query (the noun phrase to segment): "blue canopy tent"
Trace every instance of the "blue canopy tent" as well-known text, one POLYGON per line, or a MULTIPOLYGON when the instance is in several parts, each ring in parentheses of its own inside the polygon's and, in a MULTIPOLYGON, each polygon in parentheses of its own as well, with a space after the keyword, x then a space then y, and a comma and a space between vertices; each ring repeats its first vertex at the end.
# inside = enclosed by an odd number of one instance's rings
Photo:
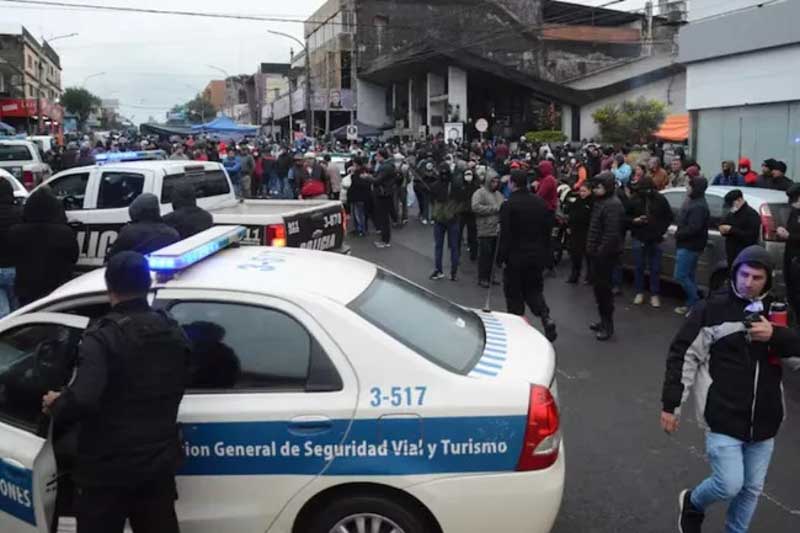
POLYGON ((220 136, 254 136, 258 134, 258 127, 250 125, 241 125, 236 123, 230 118, 223 115, 207 123, 192 126, 192 130, 196 133, 204 133, 212 136, 216 134, 220 136))

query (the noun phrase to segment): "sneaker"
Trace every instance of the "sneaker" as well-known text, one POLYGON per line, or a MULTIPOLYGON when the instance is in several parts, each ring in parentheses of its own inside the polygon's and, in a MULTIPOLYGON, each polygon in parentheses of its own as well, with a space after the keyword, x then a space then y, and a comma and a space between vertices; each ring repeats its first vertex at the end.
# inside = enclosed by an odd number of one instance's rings
POLYGON ((554 342, 557 338, 557 331, 556 324, 551 319, 547 318, 542 320, 543 327, 545 336, 550 343, 554 342))
POLYGON ((421 223, 424 225, 428 225, 428 221, 425 219, 421 219, 421 223))
POLYGON ((429 277, 430 280, 441 280, 445 277, 443 273, 439 271, 434 271, 429 277))
POLYGON ((689 312, 689 308, 685 306, 679 306, 674 309, 675 314, 684 315, 684 316, 689 312))
POLYGON ((616 297, 618 297, 622 295, 622 289, 619 287, 613 287, 612 290, 612 294, 616 297))
POLYGON ((485 280, 480 280, 478 283, 479 286, 483 288, 487 289, 491 286, 489 282, 485 280))
POLYGON ((635 305, 641 305, 645 302, 645 297, 643 293, 637 293, 633 301, 634 306, 635 305))
POLYGON ((390 248, 391 246, 391 244, 389 243, 385 243, 381 241, 377 241, 373 243, 377 248, 381 249, 390 248))
POLYGON ((655 308, 659 308, 661 307, 661 303, 660 298, 658 295, 652 295, 650 299, 650 303, 651 307, 655 308))
POLYGON ((701 529, 705 514, 695 509, 691 502, 691 490, 685 489, 679 495, 679 516, 678 531, 681 533, 701 533, 701 529))
POLYGON ((459 280, 458 279, 457 272, 452 272, 450 276, 450 280, 454 282, 459 280))

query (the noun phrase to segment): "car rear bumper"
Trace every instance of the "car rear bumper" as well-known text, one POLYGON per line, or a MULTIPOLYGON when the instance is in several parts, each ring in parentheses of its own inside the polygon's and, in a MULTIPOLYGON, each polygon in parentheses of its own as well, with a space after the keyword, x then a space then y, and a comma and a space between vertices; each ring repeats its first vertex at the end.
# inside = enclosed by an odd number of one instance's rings
POLYGON ((562 444, 558 460, 550 468, 541 471, 478 475, 452 478, 428 482, 407 488, 407 492, 413 495, 426 505, 438 522, 444 532, 473 533, 484 533, 492 531, 507 533, 547 533, 551 530, 561 505, 565 476, 564 448, 562 444))

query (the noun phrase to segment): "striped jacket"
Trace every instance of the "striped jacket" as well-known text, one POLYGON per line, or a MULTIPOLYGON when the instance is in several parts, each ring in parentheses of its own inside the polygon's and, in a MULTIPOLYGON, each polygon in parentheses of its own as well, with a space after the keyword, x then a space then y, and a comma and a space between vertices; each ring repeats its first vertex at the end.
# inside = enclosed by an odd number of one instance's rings
MULTIPOLYGON (((770 343, 748 342, 744 321, 748 301, 740 298, 729 288, 715 294, 695 307, 671 344, 662 393, 663 411, 679 414, 681 406, 687 399, 693 387, 698 422, 710 431, 727 435, 746 442, 766 440, 775 436, 784 417, 781 358, 800 356, 800 335, 792 329, 776 327, 770 343)), ((770 301, 769 296, 763 300, 765 309, 769 309, 770 301)))

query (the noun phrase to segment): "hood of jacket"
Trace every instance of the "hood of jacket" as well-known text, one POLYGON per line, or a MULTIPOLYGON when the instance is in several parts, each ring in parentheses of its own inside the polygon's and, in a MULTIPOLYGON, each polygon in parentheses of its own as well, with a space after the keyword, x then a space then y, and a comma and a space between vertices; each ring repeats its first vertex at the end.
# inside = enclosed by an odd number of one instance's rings
POLYGON ((197 205, 196 198, 196 193, 194 187, 188 184, 180 184, 172 190, 172 205, 174 210, 186 207, 194 207, 197 205))
POLYGON ((768 251, 760 245, 751 245, 741 251, 732 264, 731 273, 732 286, 735 292, 737 272, 740 267, 745 264, 756 264, 765 268, 767 272, 767 281, 762 297, 768 293, 772 286, 774 263, 768 251))
POLYGON ((6 179, 0 177, 0 205, 13 205, 15 199, 13 187, 10 182, 6 179))
POLYGON ((154 195, 150 193, 144 193, 137 197, 132 203, 129 208, 129 215, 132 222, 160 222, 161 218, 158 198, 154 195))
POLYGON ((752 170, 752 166, 751 161, 749 158, 743 157, 739 159, 739 168, 747 168, 751 170, 752 170))
POLYGON ((615 194, 616 183, 616 179, 613 173, 607 171, 599 174, 592 178, 591 181, 594 184, 600 183, 605 189, 606 193, 602 198, 609 198, 615 194))
POLYGON ((540 177, 543 178, 548 176, 552 176, 554 173, 554 167, 552 162, 548 160, 542 160, 538 165, 537 170, 540 177))
POLYGON ((66 223, 67 219, 62 203, 56 197, 48 187, 43 187, 33 192, 26 202, 23 211, 23 221, 33 223, 66 223))
POLYGON ((705 177, 701 176, 691 178, 690 182, 692 190, 689 198, 695 199, 703 197, 708 186, 708 181, 705 177))

